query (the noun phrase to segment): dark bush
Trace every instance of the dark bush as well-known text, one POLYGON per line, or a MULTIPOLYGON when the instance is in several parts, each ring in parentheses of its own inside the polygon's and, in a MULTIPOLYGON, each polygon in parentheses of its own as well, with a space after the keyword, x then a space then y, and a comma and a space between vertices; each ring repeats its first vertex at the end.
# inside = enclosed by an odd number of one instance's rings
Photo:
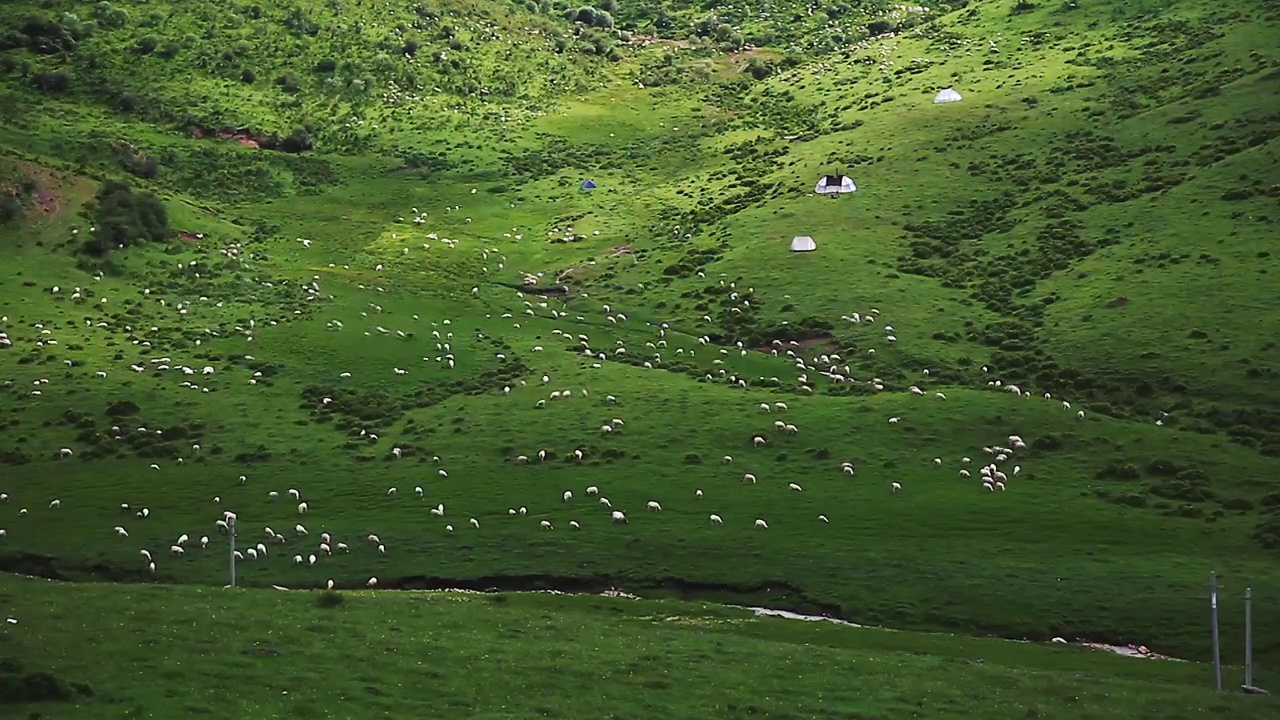
POLYGON ((1112 462, 1105 466, 1097 472, 1096 477, 1103 479, 1126 480, 1136 480, 1140 478, 1140 473, 1137 467, 1131 463, 1126 463, 1112 462))
POLYGON ((6 192, 0 192, 0 225, 21 217, 23 213, 23 206, 21 202, 14 194, 6 192))
POLYGON ((345 601, 345 597, 339 592, 332 590, 326 590, 319 595, 316 599, 317 606, 324 609, 330 609, 339 607, 345 601))
POLYGON ((126 400, 121 400, 113 403, 108 406, 105 413, 110 417, 115 418, 119 418, 137 415, 140 411, 139 407, 136 403, 126 400))
POLYGON ((1260 500, 1260 504, 1266 507, 1275 507, 1280 506, 1280 492, 1273 492, 1263 496, 1260 500))
POLYGON ((150 55, 156 50, 159 44, 159 39, 154 36, 144 36, 136 40, 134 46, 135 52, 141 55, 150 55))
POLYGON ((1226 499, 1222 503, 1223 508, 1234 511, 1248 511, 1254 509, 1254 504, 1250 499, 1239 497, 1226 499))
POLYGON ((698 453, 687 453, 684 458, 684 464, 701 464, 702 459, 698 453))
POLYGON ((56 73, 41 73, 34 76, 32 80, 33 87, 42 92, 64 92, 70 88, 70 78, 64 73, 56 73))
POLYGON ((295 130, 290 135, 281 141, 280 147, 283 151, 291 153, 297 153, 312 149, 312 141, 309 134, 305 129, 300 128, 295 130))

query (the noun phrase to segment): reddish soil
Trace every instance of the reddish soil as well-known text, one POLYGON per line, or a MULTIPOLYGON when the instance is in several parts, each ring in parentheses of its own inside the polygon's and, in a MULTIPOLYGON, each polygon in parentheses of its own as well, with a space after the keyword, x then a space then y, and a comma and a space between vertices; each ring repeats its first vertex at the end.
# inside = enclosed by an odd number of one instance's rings
POLYGON ((628 246, 618 246, 607 249, 611 255, 625 255, 632 254, 633 250, 628 246))
POLYGON ((188 240, 198 240, 202 238, 199 235, 199 234, 186 231, 178 231, 178 235, 182 238, 188 240))

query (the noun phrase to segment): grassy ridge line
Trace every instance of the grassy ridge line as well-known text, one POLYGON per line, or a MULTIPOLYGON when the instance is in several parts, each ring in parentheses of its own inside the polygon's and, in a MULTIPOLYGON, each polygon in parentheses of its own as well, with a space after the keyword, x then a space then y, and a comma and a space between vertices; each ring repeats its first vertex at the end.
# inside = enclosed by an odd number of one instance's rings
POLYGON ((895 717, 905 712, 920 718, 1158 718, 1178 720, 1226 715, 1247 720, 1276 713, 1276 700, 1212 694, 1208 667, 1194 663, 1134 660, 1081 649, 852 628, 754 617, 747 611, 702 604, 533 594, 483 596, 451 593, 344 592, 337 608, 317 607, 318 592, 230 591, 170 586, 69 585, 7 575, 0 578, 6 616, 18 620, 0 629, 0 657, 19 662, 24 672, 50 672, 74 694, 73 683, 87 684, 94 694, 71 703, 11 704, 12 711, 52 713, 61 718, 99 718, 112 707, 141 716, 182 712, 250 713, 255 717, 360 718, 446 710, 457 717, 514 718, 550 714, 564 718, 612 717, 727 718, 895 717))

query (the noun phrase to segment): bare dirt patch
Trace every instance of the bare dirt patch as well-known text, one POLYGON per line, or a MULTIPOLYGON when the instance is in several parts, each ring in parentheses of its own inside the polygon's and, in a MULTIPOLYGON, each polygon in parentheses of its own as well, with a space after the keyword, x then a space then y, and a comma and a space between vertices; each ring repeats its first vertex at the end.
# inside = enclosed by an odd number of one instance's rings
POLYGON ((798 351, 816 348, 828 352, 836 351, 840 348, 834 338, 828 335, 823 335, 797 339, 780 340, 781 345, 769 345, 753 348, 760 352, 771 352, 777 348, 781 353, 787 350, 798 351))
POLYGON ((243 128, 235 129, 212 130, 196 127, 191 130, 192 137, 196 139, 207 139, 230 140, 243 146, 255 149, 274 149, 276 144, 272 139, 253 135, 249 130, 243 128))

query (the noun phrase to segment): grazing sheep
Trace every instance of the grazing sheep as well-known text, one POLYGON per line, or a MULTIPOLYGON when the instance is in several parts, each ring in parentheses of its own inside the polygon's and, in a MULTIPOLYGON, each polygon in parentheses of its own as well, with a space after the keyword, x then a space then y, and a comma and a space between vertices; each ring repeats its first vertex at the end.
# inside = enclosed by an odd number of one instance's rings
POLYGON ((743 482, 748 482, 754 484, 758 481, 755 475, 750 473, 746 473, 743 477, 743 482))
POLYGON ((623 512, 614 510, 611 514, 611 518, 614 523, 627 523, 629 522, 626 516, 623 512))
POLYGON ((49 503, 49 507, 53 509, 60 508, 60 500, 56 499, 49 503))
POLYGON ((551 522, 547 520, 542 520, 540 523, 540 527, 545 530, 552 530, 553 526, 551 522))
POLYGON ((590 496, 599 495, 599 488, 596 486, 590 486, 586 488, 586 494, 590 496))
POLYGON ((721 517, 717 514, 712 514, 708 517, 713 525, 722 525, 723 521, 721 517))
POLYGON ((821 514, 817 516, 819 520, 824 523, 829 523, 827 516, 821 514))
POLYGON ((695 493, 695 497, 701 499, 703 496, 703 491, 700 489, 696 489, 695 493))
POLYGON ((662 510, 662 506, 656 501, 649 501, 646 506, 648 511, 655 512, 659 512, 662 510))
POLYGON ((176 555, 181 555, 185 553, 184 549, 180 546, 174 545, 169 548, 171 552, 176 555))
POLYGON ((766 439, 760 436, 756 436, 752 438, 753 446, 758 447, 767 443, 766 439))
POLYGON ((473 517, 469 519, 469 524, 474 528, 478 529, 480 525, 476 518, 473 517))
POLYGON ((209 542, 208 536, 202 536, 200 539, 200 545, 202 549, 206 548, 209 542))
POLYGON ((304 515, 308 512, 309 506, 307 502, 300 502, 297 507, 297 511, 299 515, 304 515))
POLYGON ((301 524, 297 524, 295 527, 295 532, 300 536, 306 536, 308 533, 307 529, 301 524))
POLYGON ((768 529, 767 523, 762 519, 756 519, 754 525, 758 529, 768 529))
POLYGON ((562 499, 563 503, 572 500, 573 495, 571 491, 567 490, 563 494, 562 499))
POLYGON ((732 463, 733 460, 731 456, 727 455, 726 454, 723 458, 723 462, 726 464, 732 463))
POLYGON ((789 488, 794 491, 802 491, 802 487, 796 483, 792 482, 793 483, 789 483, 789 488))
POLYGON ((366 587, 370 588, 374 588, 377 586, 378 582, 376 577, 371 577, 366 583, 366 587))
POLYGON ((385 545, 381 544, 380 543, 377 547, 377 552, 380 554, 384 555, 386 554, 386 550, 385 545))
POLYGON ((891 483, 891 489, 894 494, 898 493, 902 491, 902 486, 899 482, 895 482, 891 483))

